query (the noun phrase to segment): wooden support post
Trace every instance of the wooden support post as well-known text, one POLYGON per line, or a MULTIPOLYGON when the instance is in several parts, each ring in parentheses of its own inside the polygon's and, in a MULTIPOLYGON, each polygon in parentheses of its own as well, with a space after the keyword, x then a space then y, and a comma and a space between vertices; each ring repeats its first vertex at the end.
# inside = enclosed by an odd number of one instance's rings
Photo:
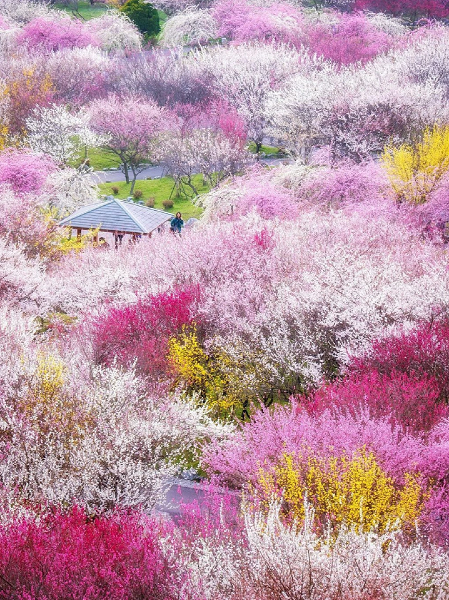
POLYGON ((78 228, 77 231, 77 239, 80 240, 81 240, 81 235, 82 229, 78 228))
POLYGON ((95 245, 99 246, 98 245, 98 233, 96 233, 93 239, 94 246, 95 245))

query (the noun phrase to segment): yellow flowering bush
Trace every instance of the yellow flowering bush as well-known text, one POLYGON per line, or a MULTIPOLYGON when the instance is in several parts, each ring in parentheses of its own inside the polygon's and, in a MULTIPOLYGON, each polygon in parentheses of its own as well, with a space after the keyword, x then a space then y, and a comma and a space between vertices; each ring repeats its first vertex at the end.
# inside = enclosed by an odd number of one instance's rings
POLYGON ((87 247, 92 241, 94 246, 98 246, 98 244, 93 241, 99 232, 99 228, 94 230, 90 230, 87 234, 83 234, 79 237, 71 235, 73 236, 68 237, 63 233, 56 234, 54 240, 56 253, 59 252, 65 255, 74 252, 79 252, 87 247))
POLYGON ((268 407, 274 402, 288 399, 291 393, 289 386, 293 384, 286 375, 284 379, 273 376, 273 370, 266 363, 266 357, 256 349, 247 347, 238 343, 231 347, 224 348, 217 344, 205 350, 202 345, 195 327, 183 329, 181 334, 170 339, 168 358, 175 376, 175 387, 181 387, 189 394, 196 394, 209 405, 215 415, 221 417, 231 416, 244 419, 250 415, 251 408, 262 404, 268 407))
POLYGON ((64 384, 66 367, 60 359, 49 354, 40 354, 37 363, 31 382, 30 388, 34 401, 44 404, 50 404, 59 396, 64 384))
POLYGON ((231 405, 224 392, 226 384, 220 373, 216 360, 206 354, 199 341, 196 328, 184 328, 180 335, 170 339, 168 359, 175 375, 175 386, 183 387, 187 393, 199 395, 218 416, 223 415, 230 409, 231 405))
POLYGON ((10 125, 9 140, 9 145, 20 145, 26 138, 28 133, 26 125, 26 120, 33 109, 37 106, 45 105, 51 98, 54 91, 54 85, 48 73, 40 72, 34 68, 28 68, 17 74, 15 79, 8 82, 6 90, 9 102, 10 125))
POLYGON ((86 408, 82 400, 65 389, 67 374, 67 367, 60 358, 49 353, 40 353, 37 357, 36 363, 24 369, 25 377, 23 392, 20 398, 18 407, 39 435, 46 435, 56 430, 65 432, 68 445, 75 442, 84 435, 85 428, 91 424, 93 417, 86 408))
POLYGON ((421 487, 416 476, 406 473, 404 485, 398 486, 379 466, 373 453, 361 448, 351 459, 345 456, 331 457, 327 459, 311 457, 304 459, 293 455, 285 454, 279 464, 270 472, 261 470, 259 474, 259 484, 265 502, 274 495, 282 493, 286 515, 290 518, 302 521, 304 517, 304 504, 305 498, 313 506, 317 524, 324 528, 329 524, 335 529, 343 524, 353 526, 362 531, 376 530, 380 532, 403 527, 412 529, 420 515, 427 494, 421 487))
POLYGON ((434 189, 437 183, 449 168, 449 126, 441 127, 436 125, 431 129, 425 129, 422 141, 414 145, 404 144, 398 147, 391 145, 386 147, 382 156, 382 161, 398 200, 405 200, 414 204, 420 204, 425 202, 429 193, 434 189))
POLYGON ((57 259, 63 255, 66 255, 72 252, 79 252, 83 250, 90 244, 97 245, 94 241, 99 233, 99 228, 89 230, 87 233, 83 234, 79 237, 72 234, 70 228, 60 228, 57 224, 59 217, 57 209, 53 207, 47 207, 41 210, 41 215, 46 225, 47 231, 46 237, 39 241, 39 247, 37 247, 38 252, 43 256, 49 257, 53 259, 57 259))

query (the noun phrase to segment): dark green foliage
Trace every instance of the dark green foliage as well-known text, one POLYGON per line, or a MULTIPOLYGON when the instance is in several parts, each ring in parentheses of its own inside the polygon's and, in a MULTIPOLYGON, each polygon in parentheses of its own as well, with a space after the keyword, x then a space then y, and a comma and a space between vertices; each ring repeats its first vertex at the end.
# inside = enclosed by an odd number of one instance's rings
POLYGON ((134 23, 145 37, 151 37, 157 35, 160 31, 159 15, 158 12, 151 4, 147 3, 143 0, 129 0, 121 7, 120 11, 127 15, 134 23))

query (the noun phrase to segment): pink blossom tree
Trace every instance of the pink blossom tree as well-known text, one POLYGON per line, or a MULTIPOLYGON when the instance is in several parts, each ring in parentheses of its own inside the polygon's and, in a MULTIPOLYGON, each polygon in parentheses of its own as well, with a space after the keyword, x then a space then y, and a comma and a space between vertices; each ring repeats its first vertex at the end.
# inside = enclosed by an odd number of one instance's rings
POLYGON ((320 22, 308 24, 305 29, 304 39, 311 52, 316 54, 339 65, 344 65, 357 62, 364 64, 379 54, 387 52, 395 42, 395 38, 387 33, 378 29, 362 14, 343 14, 338 17, 337 23, 320 23, 320 22))
POLYGON ((293 219, 299 215, 299 204, 288 189, 276 184, 262 169, 255 169, 243 178, 239 178, 230 184, 221 187, 199 198, 197 202, 205 211, 203 217, 204 221, 215 221, 225 219, 238 219, 252 212, 258 213, 264 219, 293 219))
MULTIPOLYGON (((44 257, 52 247, 52 238, 55 228, 55 222, 44 213, 46 204, 42 196, 24 192, 14 193, 8 185, 1 189, 0 196, 0 237, 20 247, 20 252, 31 259, 39 255, 44 257)), ((26 273, 25 264, 21 269, 26 273)))
POLYGON ((75 107, 84 106, 93 100, 107 95, 109 79, 114 77, 118 62, 109 57, 99 49, 89 47, 68 49, 63 52, 52 53, 46 60, 46 70, 52 82, 54 89, 54 103, 75 107))
POLYGON ((246 136, 245 124, 239 116, 236 110, 225 101, 217 101, 209 104, 196 106, 188 105, 179 105, 174 108, 178 114, 177 124, 172 126, 172 130, 163 137, 159 150, 159 161, 165 166, 167 173, 174 178, 178 193, 187 188, 196 196, 198 195, 193 179, 193 175, 201 173, 211 187, 215 187, 222 180, 242 170, 246 164, 250 162, 251 156, 245 148, 246 136))
POLYGON ((213 15, 218 24, 218 35, 240 43, 256 40, 262 42, 300 43, 304 19, 300 11, 288 3, 272 2, 262 5, 250 2, 243 2, 239 0, 220 0, 213 6, 213 15))
MULTIPOLYGON (((164 106, 169 109, 177 105, 207 105, 218 98, 212 86, 215 76, 214 72, 200 61, 196 53, 191 53, 181 59, 179 52, 174 50, 161 52, 148 50, 142 55, 127 57, 126 63, 120 62, 117 70, 112 72, 113 89, 119 93, 133 95, 155 101, 160 106, 164 106)), ((222 94, 218 99, 223 99, 222 94)))
POLYGON ((120 158, 122 162, 126 183, 130 183, 130 170, 132 174, 130 194, 132 193, 138 174, 148 166, 142 161, 151 161, 156 151, 156 138, 161 132, 169 127, 170 120, 169 113, 157 106, 154 102, 146 101, 134 97, 122 98, 113 95, 101 100, 94 101, 90 106, 90 124, 93 131, 100 136, 104 137, 103 147, 120 158))

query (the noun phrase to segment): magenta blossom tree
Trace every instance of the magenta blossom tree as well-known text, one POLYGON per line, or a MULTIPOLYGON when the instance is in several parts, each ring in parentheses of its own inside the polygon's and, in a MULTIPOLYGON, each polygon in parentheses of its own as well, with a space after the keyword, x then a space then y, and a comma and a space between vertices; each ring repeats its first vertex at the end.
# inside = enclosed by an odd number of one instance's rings
POLYGON ((448 3, 444 0, 356 0, 354 7, 360 10, 367 10, 383 12, 395 14, 407 14, 415 18, 423 17, 434 18, 445 18, 449 13, 448 3))
POLYGON ((93 33, 80 21, 63 17, 51 18, 38 17, 26 25, 19 34, 17 41, 31 49, 38 50, 45 52, 53 52, 64 49, 81 48, 89 46, 99 46, 99 42, 93 33))
POLYGON ((8 151, 0 155, 0 183, 5 183, 9 184, 15 193, 19 194, 39 192, 45 183, 49 174, 55 171, 57 167, 51 158, 43 154, 38 154, 28 150, 9 149, 8 151))
POLYGON ((169 560, 164 556, 159 539, 171 529, 169 525, 164 526, 153 519, 137 514, 116 513, 109 517, 97 517, 93 519, 80 508, 74 507, 68 513, 56 509, 38 520, 17 517, 8 527, 0 527, 0 570, 1 574, 0 593, 3 598, 10 600, 18 598, 99 598, 105 595, 112 600, 122 600, 126 597, 150 597, 156 600, 170 600, 175 598, 175 574, 169 560))

